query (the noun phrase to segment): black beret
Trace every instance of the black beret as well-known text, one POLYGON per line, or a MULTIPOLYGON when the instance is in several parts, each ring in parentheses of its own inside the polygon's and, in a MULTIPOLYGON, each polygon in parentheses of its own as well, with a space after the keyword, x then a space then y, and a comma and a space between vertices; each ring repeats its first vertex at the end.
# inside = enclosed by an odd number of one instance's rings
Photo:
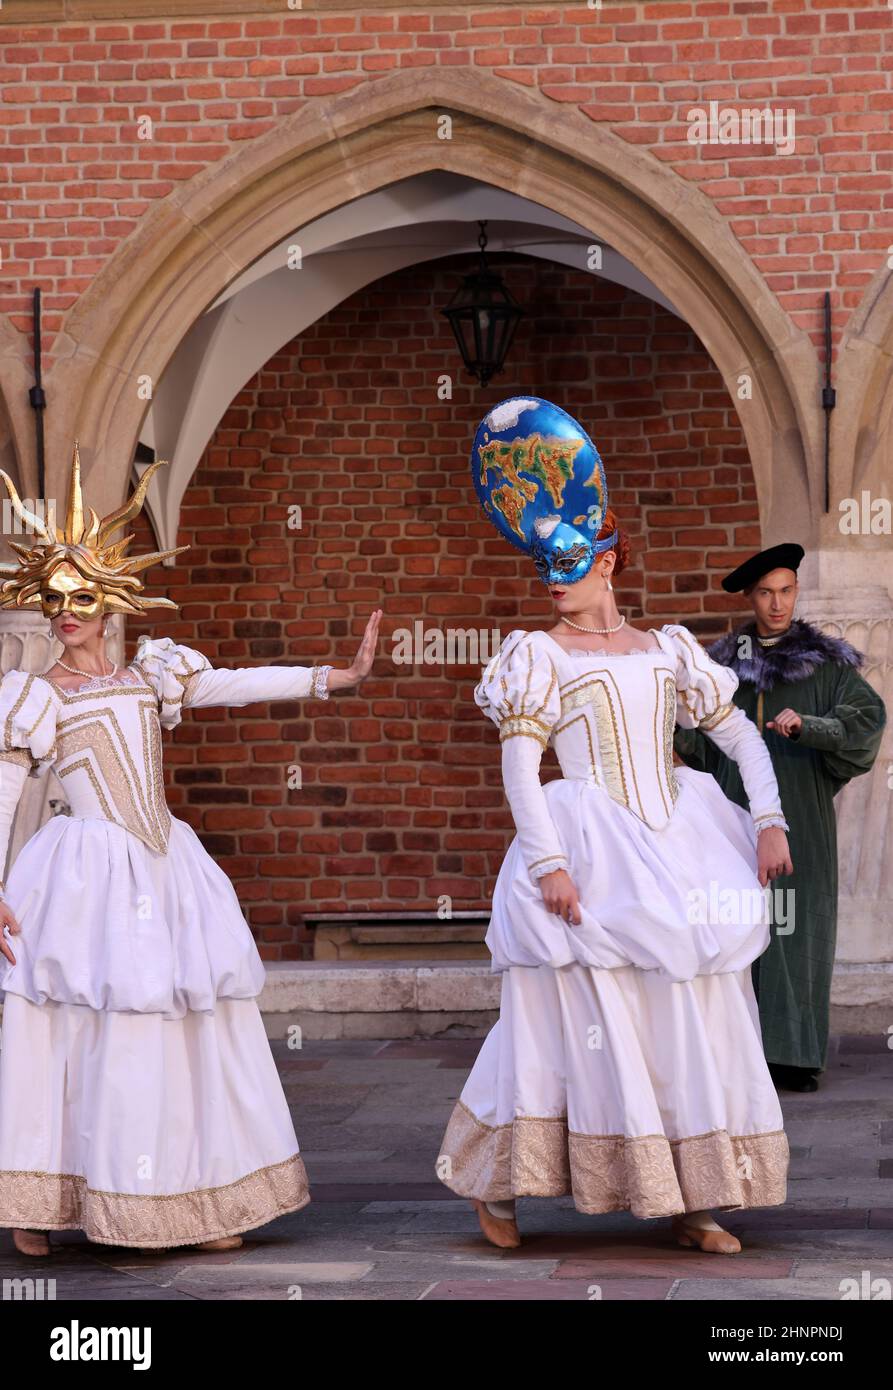
POLYGON ((797 543, 782 543, 754 555, 740 565, 721 581, 723 589, 730 593, 740 592, 756 583, 765 575, 775 569, 786 568, 796 572, 804 556, 804 548, 797 543))

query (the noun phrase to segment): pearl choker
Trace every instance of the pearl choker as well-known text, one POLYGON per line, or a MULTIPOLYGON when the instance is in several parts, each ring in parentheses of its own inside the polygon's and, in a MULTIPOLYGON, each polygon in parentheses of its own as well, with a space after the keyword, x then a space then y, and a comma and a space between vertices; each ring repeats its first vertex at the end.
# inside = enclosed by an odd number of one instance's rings
POLYGON ((57 664, 72 673, 90 679, 106 679, 115 675, 118 670, 118 663, 114 663, 112 671, 108 673, 94 673, 82 670, 69 665, 60 659, 57 659, 57 664))
POLYGON ((618 631, 624 624, 626 620, 622 615, 620 621, 616 626, 600 628, 586 627, 575 623, 563 615, 561 621, 580 631, 598 634, 610 634, 618 631))

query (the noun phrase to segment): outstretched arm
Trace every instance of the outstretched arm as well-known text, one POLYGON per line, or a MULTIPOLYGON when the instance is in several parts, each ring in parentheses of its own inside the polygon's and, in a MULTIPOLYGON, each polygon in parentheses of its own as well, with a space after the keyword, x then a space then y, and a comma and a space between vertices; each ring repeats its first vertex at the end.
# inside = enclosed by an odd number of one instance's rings
POLYGON ((231 669, 211 668, 198 671, 187 678, 184 685, 184 707, 198 707, 214 705, 238 706, 255 702, 312 697, 327 699, 332 691, 356 686, 368 675, 373 662, 382 610, 376 610, 370 618, 356 656, 350 666, 343 669, 328 665, 287 667, 283 666, 245 667, 231 669))

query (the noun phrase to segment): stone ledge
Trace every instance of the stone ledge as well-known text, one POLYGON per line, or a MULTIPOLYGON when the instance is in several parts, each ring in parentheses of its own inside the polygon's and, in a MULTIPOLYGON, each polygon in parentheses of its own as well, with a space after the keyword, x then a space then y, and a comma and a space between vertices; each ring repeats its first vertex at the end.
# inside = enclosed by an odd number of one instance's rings
POLYGON ((267 964, 267 981, 258 1001, 268 1038, 289 1038, 289 1029, 298 1026, 303 1040, 346 1038, 383 1039, 422 1037, 484 1037, 498 1017, 501 978, 491 971, 489 963, 471 961, 421 965, 417 962, 316 961, 295 964, 279 963, 267 964))
MULTIPOLYGON (((258 1001, 267 1034, 272 1040, 289 1038, 289 1029, 298 1026, 304 1039, 388 1039, 422 1037, 483 1037, 498 1018, 501 980, 486 963, 474 961, 421 965, 415 962, 327 962, 267 963, 267 981, 258 1001)), ((878 964, 842 963, 835 967, 832 990, 831 1034, 885 1035, 893 1024, 893 962, 878 964)))
POLYGON ((464 1013, 499 1009, 500 977, 491 972, 489 963, 470 961, 423 965, 416 962, 313 961, 301 964, 277 963, 267 964, 267 980, 258 1002, 263 1015, 297 1010, 332 1013, 357 1012, 387 1014, 405 1011, 464 1013))
POLYGON ((893 961, 887 962, 836 962, 833 970, 831 999, 833 1005, 846 1007, 863 1006, 885 1006, 889 1015, 888 1022, 893 1025, 893 961))
MULTIPOLYGON (((289 1025, 299 1025, 305 1038, 402 1038, 416 1036, 483 1036, 498 1018, 501 978, 490 970, 489 963, 470 961, 419 966, 415 961, 379 963, 354 961, 267 965, 267 982, 258 1002, 270 1038, 287 1037, 289 1025)), ((841 963, 835 969, 832 986, 831 1033, 883 1034, 893 1022, 893 962, 884 964, 841 963)))

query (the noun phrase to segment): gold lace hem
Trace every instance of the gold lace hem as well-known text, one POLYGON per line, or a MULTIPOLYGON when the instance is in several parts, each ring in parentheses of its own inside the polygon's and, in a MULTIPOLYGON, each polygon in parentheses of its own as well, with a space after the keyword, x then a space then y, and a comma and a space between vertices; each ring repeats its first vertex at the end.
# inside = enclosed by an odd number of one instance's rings
POLYGON ((789 1149, 784 1130, 735 1137, 722 1130, 670 1141, 666 1136, 589 1135, 570 1131, 565 1118, 516 1117, 513 1122, 491 1127, 480 1120, 459 1100, 448 1122, 437 1167, 441 1180, 458 1195, 485 1201, 506 1201, 516 1197, 572 1195, 578 1211, 595 1215, 624 1209, 643 1219, 697 1210, 781 1205, 785 1202, 789 1149))
POLYGON ((85 1179, 79 1175, 23 1171, 0 1171, 0 1227, 49 1230, 81 1229, 93 1243, 146 1248, 171 1247, 202 1243, 261 1226, 283 1214, 300 1209, 311 1201, 306 1169, 299 1153, 282 1162, 259 1169, 227 1185, 173 1194, 139 1195, 89 1189, 85 1179))

